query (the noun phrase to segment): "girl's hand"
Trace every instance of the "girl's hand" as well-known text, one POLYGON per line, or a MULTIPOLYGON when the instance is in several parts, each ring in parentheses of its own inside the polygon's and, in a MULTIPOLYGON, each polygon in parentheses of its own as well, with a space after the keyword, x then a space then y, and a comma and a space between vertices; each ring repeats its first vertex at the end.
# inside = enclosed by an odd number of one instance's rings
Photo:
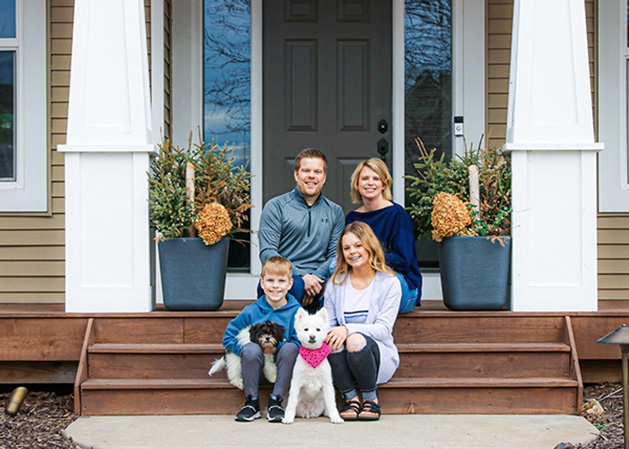
POLYGON ((331 350, 335 352, 342 348, 347 338, 348 334, 348 330, 345 325, 341 325, 333 328, 329 331, 326 339, 326 343, 330 346, 331 350))

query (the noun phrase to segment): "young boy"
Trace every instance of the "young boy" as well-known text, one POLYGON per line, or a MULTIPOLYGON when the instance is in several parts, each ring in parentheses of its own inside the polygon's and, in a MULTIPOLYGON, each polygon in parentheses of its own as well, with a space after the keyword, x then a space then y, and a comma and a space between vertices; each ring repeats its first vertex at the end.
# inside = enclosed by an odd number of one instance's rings
POLYGON ((235 420, 248 422, 261 417, 258 395, 259 380, 263 375, 264 353, 259 344, 252 342, 240 347, 237 341, 237 335, 244 327, 269 320, 281 325, 285 328, 285 341, 279 343, 275 353, 275 360, 278 368, 276 381, 267 407, 267 419, 271 422, 281 422, 284 416, 282 401, 287 395, 294 364, 299 350, 299 343, 294 328, 294 317, 300 305, 294 297, 288 293, 293 283, 291 262, 280 256, 273 256, 263 263, 260 284, 265 294, 253 303, 245 307, 239 315, 228 323, 222 342, 226 349, 241 357, 242 373, 246 402, 236 416, 235 420))

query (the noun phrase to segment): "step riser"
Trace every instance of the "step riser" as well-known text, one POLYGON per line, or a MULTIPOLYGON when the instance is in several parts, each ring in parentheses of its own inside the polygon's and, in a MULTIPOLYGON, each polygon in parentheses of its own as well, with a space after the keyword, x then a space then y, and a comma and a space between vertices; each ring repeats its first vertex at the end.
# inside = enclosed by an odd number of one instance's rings
POLYGON ((485 343, 524 342, 564 342, 565 323, 562 317, 535 317, 537 318, 508 316, 502 317, 459 317, 455 316, 446 317, 398 318, 394 330, 395 343, 450 343, 481 342, 485 343))
POLYGON ((400 365, 395 375, 396 378, 412 377, 429 378, 495 378, 570 377, 570 353, 403 353, 400 358, 400 365))
MULTIPOLYGON (((566 353, 451 353, 444 354, 435 353, 403 353, 401 357, 400 365, 395 375, 396 378, 412 377, 429 378, 461 378, 465 377, 480 378, 486 377, 503 378, 554 377, 570 377, 570 356, 566 353)), ((206 378, 212 361, 221 356, 219 354, 110 354, 97 353, 89 355, 89 378, 116 379, 185 379, 206 378)), ((225 378, 225 369, 213 375, 216 378, 225 378)))
MULTIPOLYGON (((212 361, 219 358, 222 354, 90 354, 88 371, 89 378, 112 379, 190 379, 207 378, 212 361)), ((225 378, 225 369, 212 376, 216 378, 225 378)))
POLYGON ((204 318, 190 318, 176 317, 167 319, 159 318, 127 319, 123 318, 100 318, 95 321, 94 328, 95 341, 99 343, 145 344, 168 343, 178 343, 201 344, 221 343, 225 329, 231 318, 222 317, 204 318))
MULTIPOLYGON (((397 343, 453 343, 476 342, 498 343, 511 342, 560 342, 565 340, 563 317, 521 317, 505 315, 504 317, 470 317, 454 315, 442 318, 430 317, 399 317, 394 328, 394 336, 397 343)), ((94 329, 96 340, 100 343, 204 343, 221 343, 224 331, 231 317, 198 318, 176 317, 167 319, 155 318, 130 319, 126 318, 100 318, 95 321, 94 329)))
MULTIPOLYGON (((378 395, 385 414, 493 414, 514 413, 577 414, 576 405, 575 390, 568 388, 504 388, 496 389, 484 388, 414 389, 381 389, 378 395)), ((241 391, 233 388, 216 390, 197 389, 173 390, 154 390, 84 391, 82 395, 82 414, 87 415, 112 415, 121 414, 144 415, 203 414, 235 414, 243 404, 244 399, 241 391)), ((266 407, 270 390, 262 388, 260 394, 262 410, 266 407)))

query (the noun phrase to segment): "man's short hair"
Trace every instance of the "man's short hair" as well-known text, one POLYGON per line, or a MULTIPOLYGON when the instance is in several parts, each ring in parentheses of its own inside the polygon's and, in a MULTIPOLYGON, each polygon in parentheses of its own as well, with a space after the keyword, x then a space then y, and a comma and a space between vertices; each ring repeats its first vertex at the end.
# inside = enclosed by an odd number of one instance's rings
POLYGON ((287 259, 281 256, 272 256, 263 263, 261 273, 262 278, 267 274, 272 274, 282 276, 286 275, 289 279, 292 275, 292 263, 287 259))
POLYGON ((328 171, 327 170, 327 159, 323 152, 315 148, 306 148, 301 151, 296 157, 294 161, 294 170, 296 171, 300 170, 301 162, 304 158, 318 158, 324 161, 324 170, 328 171))

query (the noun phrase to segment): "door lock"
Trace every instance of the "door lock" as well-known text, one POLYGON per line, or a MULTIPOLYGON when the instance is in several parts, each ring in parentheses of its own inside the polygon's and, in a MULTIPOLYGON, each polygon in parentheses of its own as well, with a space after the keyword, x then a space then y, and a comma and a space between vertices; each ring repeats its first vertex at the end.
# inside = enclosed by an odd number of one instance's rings
POLYGON ((377 146, 377 150, 380 155, 380 158, 384 161, 386 161, 386 156, 389 150, 389 145, 387 140, 383 138, 378 141, 377 146))
POLYGON ((382 119, 377 123, 378 131, 382 134, 386 133, 388 130, 388 123, 386 120, 382 119))

